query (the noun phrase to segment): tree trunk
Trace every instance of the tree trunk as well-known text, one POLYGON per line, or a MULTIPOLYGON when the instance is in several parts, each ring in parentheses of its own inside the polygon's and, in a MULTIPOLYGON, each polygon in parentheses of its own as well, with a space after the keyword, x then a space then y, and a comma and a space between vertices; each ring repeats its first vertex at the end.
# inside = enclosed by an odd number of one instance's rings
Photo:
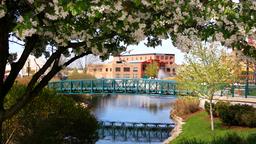
POLYGON ((0 112, 0 144, 3 144, 3 121, 4 123, 3 117, 3 113, 5 112, 1 111, 0 112))
POLYGON ((210 100, 210 112, 211 126, 211 130, 214 131, 214 121, 213 114, 212 101, 212 97, 210 100))

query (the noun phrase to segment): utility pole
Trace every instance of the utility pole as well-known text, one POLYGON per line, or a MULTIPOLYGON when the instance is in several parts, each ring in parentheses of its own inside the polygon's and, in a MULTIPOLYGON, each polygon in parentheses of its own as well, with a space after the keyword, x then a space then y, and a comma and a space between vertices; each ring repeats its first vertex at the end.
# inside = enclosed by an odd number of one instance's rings
POLYGON ((250 61, 246 60, 246 79, 245 92, 245 98, 247 98, 249 90, 249 62, 250 61))

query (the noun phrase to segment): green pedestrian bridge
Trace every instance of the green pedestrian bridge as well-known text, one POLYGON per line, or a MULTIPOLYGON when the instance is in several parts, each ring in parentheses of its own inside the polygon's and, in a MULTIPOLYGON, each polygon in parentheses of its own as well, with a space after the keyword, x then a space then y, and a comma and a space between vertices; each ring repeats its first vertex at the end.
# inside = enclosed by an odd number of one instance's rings
POLYGON ((177 84, 175 81, 171 80, 163 80, 143 79, 95 79, 91 80, 66 80, 49 82, 48 87, 54 89, 59 93, 66 94, 135 94, 139 95, 142 94, 166 96, 166 95, 173 96, 178 95, 180 94, 185 95, 189 94, 189 91, 185 90, 178 90, 177 88, 177 84))

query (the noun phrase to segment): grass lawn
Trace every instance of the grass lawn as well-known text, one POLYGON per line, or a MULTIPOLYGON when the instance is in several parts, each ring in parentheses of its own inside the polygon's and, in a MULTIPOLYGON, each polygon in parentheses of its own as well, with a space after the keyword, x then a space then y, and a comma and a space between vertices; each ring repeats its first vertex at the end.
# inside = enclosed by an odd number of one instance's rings
POLYGON ((173 144, 177 144, 183 139, 199 139, 207 142, 208 141, 212 140, 214 137, 218 136, 222 136, 226 134, 228 132, 235 132, 241 136, 248 136, 249 134, 256 133, 256 128, 249 128, 233 127, 229 127, 223 126, 220 120, 219 119, 215 119, 215 128, 214 132, 211 131, 210 126, 210 120, 207 113, 205 111, 201 111, 194 114, 186 120, 186 122, 182 127, 183 132, 174 140, 170 143, 173 144))

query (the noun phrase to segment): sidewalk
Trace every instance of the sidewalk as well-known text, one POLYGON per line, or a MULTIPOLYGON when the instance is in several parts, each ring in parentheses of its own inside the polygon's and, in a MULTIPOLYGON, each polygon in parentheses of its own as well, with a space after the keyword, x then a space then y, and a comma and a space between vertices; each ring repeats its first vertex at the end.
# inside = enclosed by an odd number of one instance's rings
POLYGON ((215 100, 219 100, 228 101, 232 103, 248 104, 253 105, 255 108, 256 106, 256 96, 252 97, 245 98, 243 97, 239 97, 237 96, 233 97, 227 96, 229 97, 225 96, 214 96, 213 100, 214 99, 215 100))

